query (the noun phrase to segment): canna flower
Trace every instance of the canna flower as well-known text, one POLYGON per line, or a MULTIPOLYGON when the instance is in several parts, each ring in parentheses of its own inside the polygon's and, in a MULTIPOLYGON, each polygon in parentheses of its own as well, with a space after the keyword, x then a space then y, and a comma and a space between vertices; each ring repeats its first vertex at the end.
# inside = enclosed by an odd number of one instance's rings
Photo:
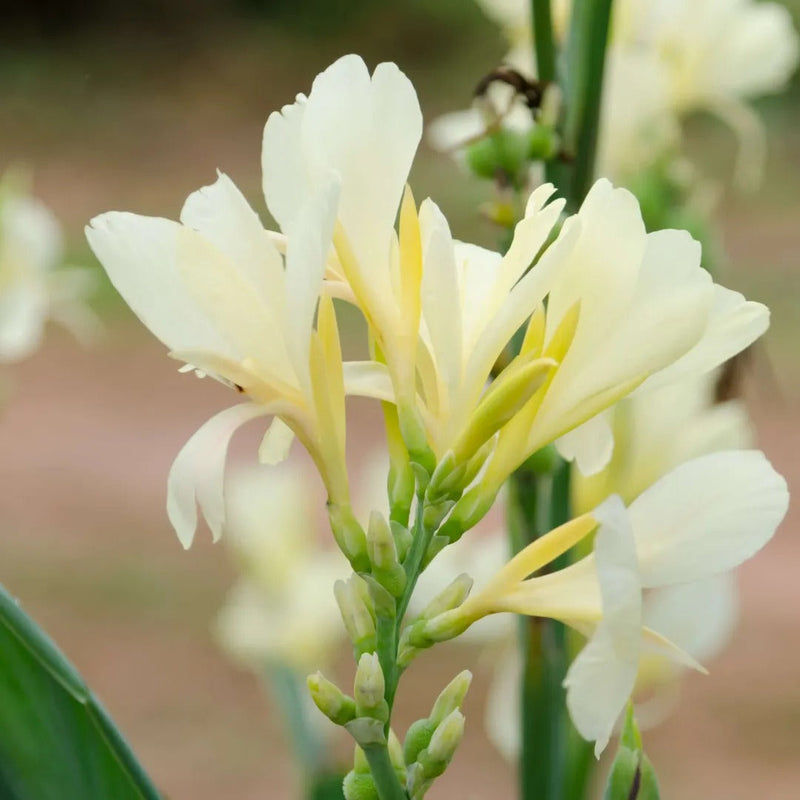
POLYGON ((339 612, 331 591, 333 583, 349 573, 349 566, 338 551, 320 546, 317 535, 318 526, 310 496, 314 496, 314 485, 298 467, 288 464, 268 469, 254 468, 232 474, 226 492, 227 518, 226 541, 242 575, 229 592, 225 605, 218 615, 215 633, 220 646, 234 659, 259 672, 271 664, 288 666, 303 675, 330 664, 343 640, 339 612))
MULTIPOLYGON (((500 431, 486 482, 490 495, 531 452, 578 427, 656 373, 691 358, 697 370, 709 369, 756 337, 766 326, 766 309, 714 285, 699 264, 699 246, 685 232, 667 231, 646 235, 635 198, 601 180, 547 249, 563 209, 563 200, 547 202, 554 189, 542 185, 530 197, 506 255, 454 240, 444 215, 430 199, 417 208, 405 183, 421 134, 419 106, 412 85, 393 65, 381 64, 372 76, 358 56, 345 56, 316 78, 310 94, 271 116, 265 129, 263 159, 266 192, 272 213, 285 228, 302 197, 313 190, 327 169, 340 176, 341 198, 326 279, 330 292, 356 303, 366 317, 377 351, 385 361, 392 388, 383 397, 396 401, 401 431, 410 449, 427 447, 449 469, 474 460, 500 431), (492 368, 516 331, 528 323, 523 351, 486 389, 492 368)), ((595 432, 582 430, 563 446, 591 468, 599 468, 610 453, 610 435, 603 436, 601 453, 583 453, 597 444, 595 432)), ((377 386, 386 375, 373 363, 371 379, 377 386)))
MULTIPOLYGON (((344 399, 353 375, 357 392, 371 392, 355 364, 343 365, 332 297, 322 289, 339 198, 339 180, 328 172, 285 225, 291 243, 282 256, 245 199, 229 178, 221 173, 215 183, 188 196, 179 222, 114 211, 94 218, 86 232, 90 245, 116 288, 138 316, 186 367, 213 375, 249 399, 219 413, 196 432, 176 457, 168 481, 168 514, 182 544, 188 548, 196 530, 198 504, 216 540, 224 524, 223 472, 228 442, 238 427, 257 417, 274 416, 258 453, 263 463, 274 463, 284 458, 295 435, 313 457, 334 508, 349 512, 349 491, 344 457, 345 439, 344 399)), ((358 542, 344 548, 357 556, 358 542)))
POLYGON ((76 268, 58 269, 63 257, 62 234, 57 220, 49 209, 24 193, 19 181, 12 175, 6 175, 0 182, 0 362, 12 362, 29 356, 41 343, 46 322, 51 319, 65 326, 79 339, 90 339, 97 330, 98 322, 84 301, 92 288, 92 280, 87 270, 76 268))
MULTIPOLYGON (((558 619, 590 639, 573 662, 565 679, 568 709, 576 727, 584 738, 595 741, 597 755, 605 748, 614 725, 634 689, 642 658, 652 654, 702 669, 696 661, 658 630, 647 626, 659 616, 645 617, 642 598, 643 590, 662 589, 705 579, 724 573, 753 555, 769 540, 788 509, 788 495, 785 482, 758 451, 731 451, 707 455, 679 466, 641 494, 627 507, 614 495, 590 513, 582 515, 535 541, 506 564, 483 588, 457 608, 423 623, 419 636, 433 642, 454 637, 488 614, 507 612, 558 619), (530 576, 591 535, 595 534, 593 552, 567 568, 537 577, 530 576)), ((702 615, 705 608, 696 606, 691 613, 702 615)))

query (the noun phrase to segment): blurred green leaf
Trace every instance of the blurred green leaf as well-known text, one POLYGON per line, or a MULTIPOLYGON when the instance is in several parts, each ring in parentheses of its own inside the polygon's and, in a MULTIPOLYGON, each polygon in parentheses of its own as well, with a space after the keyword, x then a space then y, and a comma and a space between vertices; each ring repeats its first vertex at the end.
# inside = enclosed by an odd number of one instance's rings
POLYGON ((23 612, 14 599, 0 585, 0 798, 11 800, 161 800, 159 795, 105 710, 78 673, 44 632, 23 612))

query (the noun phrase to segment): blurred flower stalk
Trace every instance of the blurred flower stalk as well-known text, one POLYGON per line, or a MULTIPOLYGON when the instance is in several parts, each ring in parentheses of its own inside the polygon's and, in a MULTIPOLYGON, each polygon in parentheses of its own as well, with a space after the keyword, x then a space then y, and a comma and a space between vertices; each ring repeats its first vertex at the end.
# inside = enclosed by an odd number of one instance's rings
MULTIPOLYGON (((602 177, 620 140, 612 125, 640 103, 614 104, 616 53, 651 48, 663 70, 684 51, 671 44, 679 5, 633 4, 574 0, 569 9, 534 0, 532 10, 539 82, 506 69, 483 83, 510 87, 511 107, 480 124, 466 157, 473 169, 514 189, 515 202, 493 210, 509 232, 504 253, 454 239, 445 215, 430 198, 417 204, 407 180, 423 130, 417 92, 395 64, 381 63, 371 74, 358 55, 344 56, 315 78, 310 93, 271 115, 264 130, 262 165, 265 203, 280 230, 268 230, 227 175, 189 196, 177 221, 111 211, 92 220, 86 236, 117 290, 186 370, 214 376, 244 400, 211 418, 179 452, 168 479, 168 511, 181 543, 190 547, 202 514, 216 540, 227 528, 244 573, 220 619, 219 636, 227 648, 258 669, 309 671, 308 688, 317 707, 356 742, 353 764, 342 784, 346 800, 419 800, 449 766, 465 731, 463 703, 471 675, 463 670, 445 687, 431 687, 432 710, 400 736, 392 724, 402 673, 428 649, 464 634, 486 617, 504 613, 524 616, 519 724, 520 786, 524 800, 584 797, 592 760, 585 739, 600 756, 622 716, 629 714, 607 797, 636 798, 645 757, 628 701, 651 676, 672 676, 711 652, 674 622, 676 605, 701 622, 727 574, 768 542, 787 510, 787 485, 759 451, 745 449, 740 408, 713 404, 714 371, 755 341, 768 328, 768 309, 716 283, 701 263, 701 245, 686 231, 647 224, 635 195, 602 177), (388 461, 384 494, 364 515, 354 511, 345 410, 349 395, 381 404, 388 461), (510 556, 472 590, 474 574, 439 575, 438 566, 477 540, 474 529, 507 492, 510 556), (247 478, 235 483, 225 505, 224 474, 228 442, 241 424, 269 417, 258 459, 270 466, 269 483, 255 491, 247 478), (313 495, 280 466, 296 437, 310 455, 326 491, 329 527, 343 559, 320 547, 313 537, 313 495), (331 585, 356 665, 352 687, 342 688, 324 675, 337 644, 322 591, 331 585), (366 322, 367 360, 343 358, 337 314, 342 302, 354 306, 366 322), (519 112, 517 94, 531 123, 519 136, 504 121, 519 112), (415 588, 428 573, 427 602, 415 601, 415 588), (640 10, 654 37, 638 32, 640 10), (604 69, 612 89, 602 94, 604 69)), ((721 85, 710 63, 697 67, 709 82, 669 75, 668 117, 705 103, 727 103, 783 80, 795 55, 777 57, 754 86, 721 85)), ((650 120, 628 126, 641 152, 661 160, 650 120)), ((684 43, 689 63, 709 45, 707 20, 693 7, 697 39, 684 43)), ((717 3, 715 13, 745 12, 749 5, 717 3)), ((614 168, 615 181, 650 163, 614 168)), ((752 55, 753 49, 730 38, 725 46, 752 55)), ((296 697, 289 718, 304 714, 296 697)))

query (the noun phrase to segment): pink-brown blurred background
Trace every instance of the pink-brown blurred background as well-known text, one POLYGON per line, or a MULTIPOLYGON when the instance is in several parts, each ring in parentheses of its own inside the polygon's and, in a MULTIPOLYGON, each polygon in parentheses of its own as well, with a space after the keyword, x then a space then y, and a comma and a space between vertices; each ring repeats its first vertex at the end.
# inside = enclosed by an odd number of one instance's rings
MULTIPOLYGON (((190 433, 229 400, 223 387, 183 374, 104 283, 95 301, 106 326, 101 342, 87 349, 54 328, 36 356, 2 372, 4 407, 0 416, 0 579, 61 645, 103 700, 152 775, 170 798, 291 798, 292 774, 278 724, 256 678, 231 666, 210 640, 209 626, 234 575, 226 553, 204 533, 190 552, 182 551, 165 517, 166 471, 190 433)), ((175 218, 187 193, 214 180, 217 167, 231 175, 266 218, 260 193, 259 149, 267 114, 308 88, 314 75, 342 52, 359 51, 369 62, 396 60, 416 84, 426 119, 467 105, 474 82, 500 60, 503 40, 467 0, 379 2, 293 2, 153 0, 134 13, 129 3, 80 3, 38 2, 17 9, 0 35, 0 170, 18 162, 33 169, 35 192, 56 212, 65 227, 71 263, 95 264, 82 236, 83 225, 96 214, 113 208, 175 218)), ((674 716, 645 737, 667 799, 792 800, 800 796, 800 519, 793 508, 774 542, 741 572, 743 618, 734 644, 711 667, 711 677, 688 677, 674 716)), ((724 186, 718 216, 729 259, 722 282, 772 306, 773 328, 755 354, 747 388, 760 443, 795 491, 800 491, 800 367, 795 353, 800 336, 800 84, 796 79, 787 95, 758 104, 769 127, 770 148, 766 182, 756 195, 738 196, 725 184, 735 148, 730 133, 708 119, 695 121, 690 142, 724 186)), ((431 798, 513 798, 513 772, 485 741, 480 722, 489 668, 469 651, 450 648, 441 659, 428 653, 401 689, 400 719, 407 723, 424 713, 440 687, 467 660, 479 676, 467 707, 469 735, 448 776, 431 792, 431 798)), ((475 210, 488 189, 472 182, 446 159, 423 148, 412 177, 416 196, 434 195, 450 217, 455 235, 491 244, 493 232, 475 210)), ((351 431, 363 443, 376 428, 358 414, 351 431)), ((253 439, 246 434, 237 439, 233 458, 252 456, 253 439)))

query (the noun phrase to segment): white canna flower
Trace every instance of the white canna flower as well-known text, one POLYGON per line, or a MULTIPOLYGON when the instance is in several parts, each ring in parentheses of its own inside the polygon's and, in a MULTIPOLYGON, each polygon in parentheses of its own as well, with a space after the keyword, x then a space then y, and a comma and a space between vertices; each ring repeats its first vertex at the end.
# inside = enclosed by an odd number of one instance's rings
POLYGON ((313 457, 333 504, 348 508, 349 494, 344 457, 345 435, 344 395, 350 386, 350 369, 354 367, 358 392, 370 393, 369 383, 360 376, 358 363, 343 365, 331 296, 321 293, 339 197, 339 183, 336 176, 327 172, 312 195, 305 197, 296 214, 284 224, 291 242, 283 258, 238 188, 222 173, 215 183, 188 196, 179 222, 112 211, 95 218, 87 229, 88 240, 115 287, 143 322, 165 343, 175 357, 205 373, 215 375, 247 396, 250 401, 224 410, 199 429, 175 459, 168 482, 168 513, 183 546, 190 546, 197 525, 197 502, 216 539, 220 536, 224 519, 223 478, 227 444, 237 428, 252 418, 275 415, 259 452, 262 463, 274 463, 284 458, 295 434, 313 457))
POLYGON ((40 346, 47 320, 53 320, 62 324, 80 339, 87 339, 97 331, 98 322, 84 301, 93 283, 87 270, 75 268, 59 269, 63 256, 62 230, 52 212, 37 200, 25 194, 13 175, 7 175, 0 182, 0 362, 13 362, 28 356, 40 346))
MULTIPOLYGON (((458 607, 428 622, 424 633, 433 640, 452 638, 489 613, 507 612, 555 618, 589 636, 589 641, 570 667, 565 683, 569 713, 582 737, 596 742, 596 754, 604 749, 616 721, 634 689, 642 658, 650 654, 672 658, 686 665, 698 667, 696 661, 665 636, 666 632, 648 627, 649 622, 658 623, 659 614, 643 609, 642 590, 664 589, 702 580, 724 573, 753 555, 770 539, 789 506, 786 484, 758 451, 731 451, 706 455, 679 466, 641 494, 627 508, 616 495, 588 514, 578 517, 534 542, 505 565, 484 587, 458 607), (528 577, 596 530, 593 552, 569 567, 538 577, 528 577)), ((702 616, 706 608, 694 607, 691 613, 702 616)))
POLYGON ((226 540, 243 575, 230 591, 216 622, 216 637, 221 646, 236 660, 258 671, 271 664, 289 666, 303 675, 331 663, 344 639, 339 612, 332 590, 335 581, 346 576, 351 569, 338 550, 320 547, 317 534, 319 527, 314 505, 308 500, 315 495, 315 486, 299 467, 287 464, 268 469, 251 469, 233 473, 229 480, 226 495, 227 511, 226 540))
MULTIPOLYGON (((304 194, 311 193, 328 170, 338 174, 342 188, 334 241, 336 256, 327 263, 329 290, 358 303, 387 364, 404 434, 418 423, 437 460, 467 461, 502 427, 489 472, 492 490, 535 449, 579 426, 644 381, 691 353, 695 370, 709 369, 758 335, 766 324, 766 309, 714 285, 699 264, 699 246, 686 233, 667 231, 646 235, 635 198, 603 181, 594 186, 579 213, 567 221, 555 242, 540 254, 563 210, 563 201, 547 202, 553 187, 543 186, 533 193, 506 255, 453 240, 445 216, 430 199, 417 209, 404 187, 421 132, 419 106, 412 85, 393 65, 381 64, 371 77, 360 57, 345 56, 316 78, 310 95, 272 115, 265 128, 263 159, 266 192, 272 213, 283 226, 289 224, 304 194), (516 330, 532 317, 522 354, 486 389, 492 367, 516 330), (723 295, 736 300, 724 318, 736 335, 722 339, 715 303, 723 295), (758 324, 740 314, 742 307, 756 315, 758 324), (399 232, 392 227, 399 208, 399 232)), ((606 436, 600 452, 582 453, 595 445, 579 432, 565 447, 594 468, 610 455, 610 437, 606 436)), ((383 377, 373 368, 375 384, 383 377)))

